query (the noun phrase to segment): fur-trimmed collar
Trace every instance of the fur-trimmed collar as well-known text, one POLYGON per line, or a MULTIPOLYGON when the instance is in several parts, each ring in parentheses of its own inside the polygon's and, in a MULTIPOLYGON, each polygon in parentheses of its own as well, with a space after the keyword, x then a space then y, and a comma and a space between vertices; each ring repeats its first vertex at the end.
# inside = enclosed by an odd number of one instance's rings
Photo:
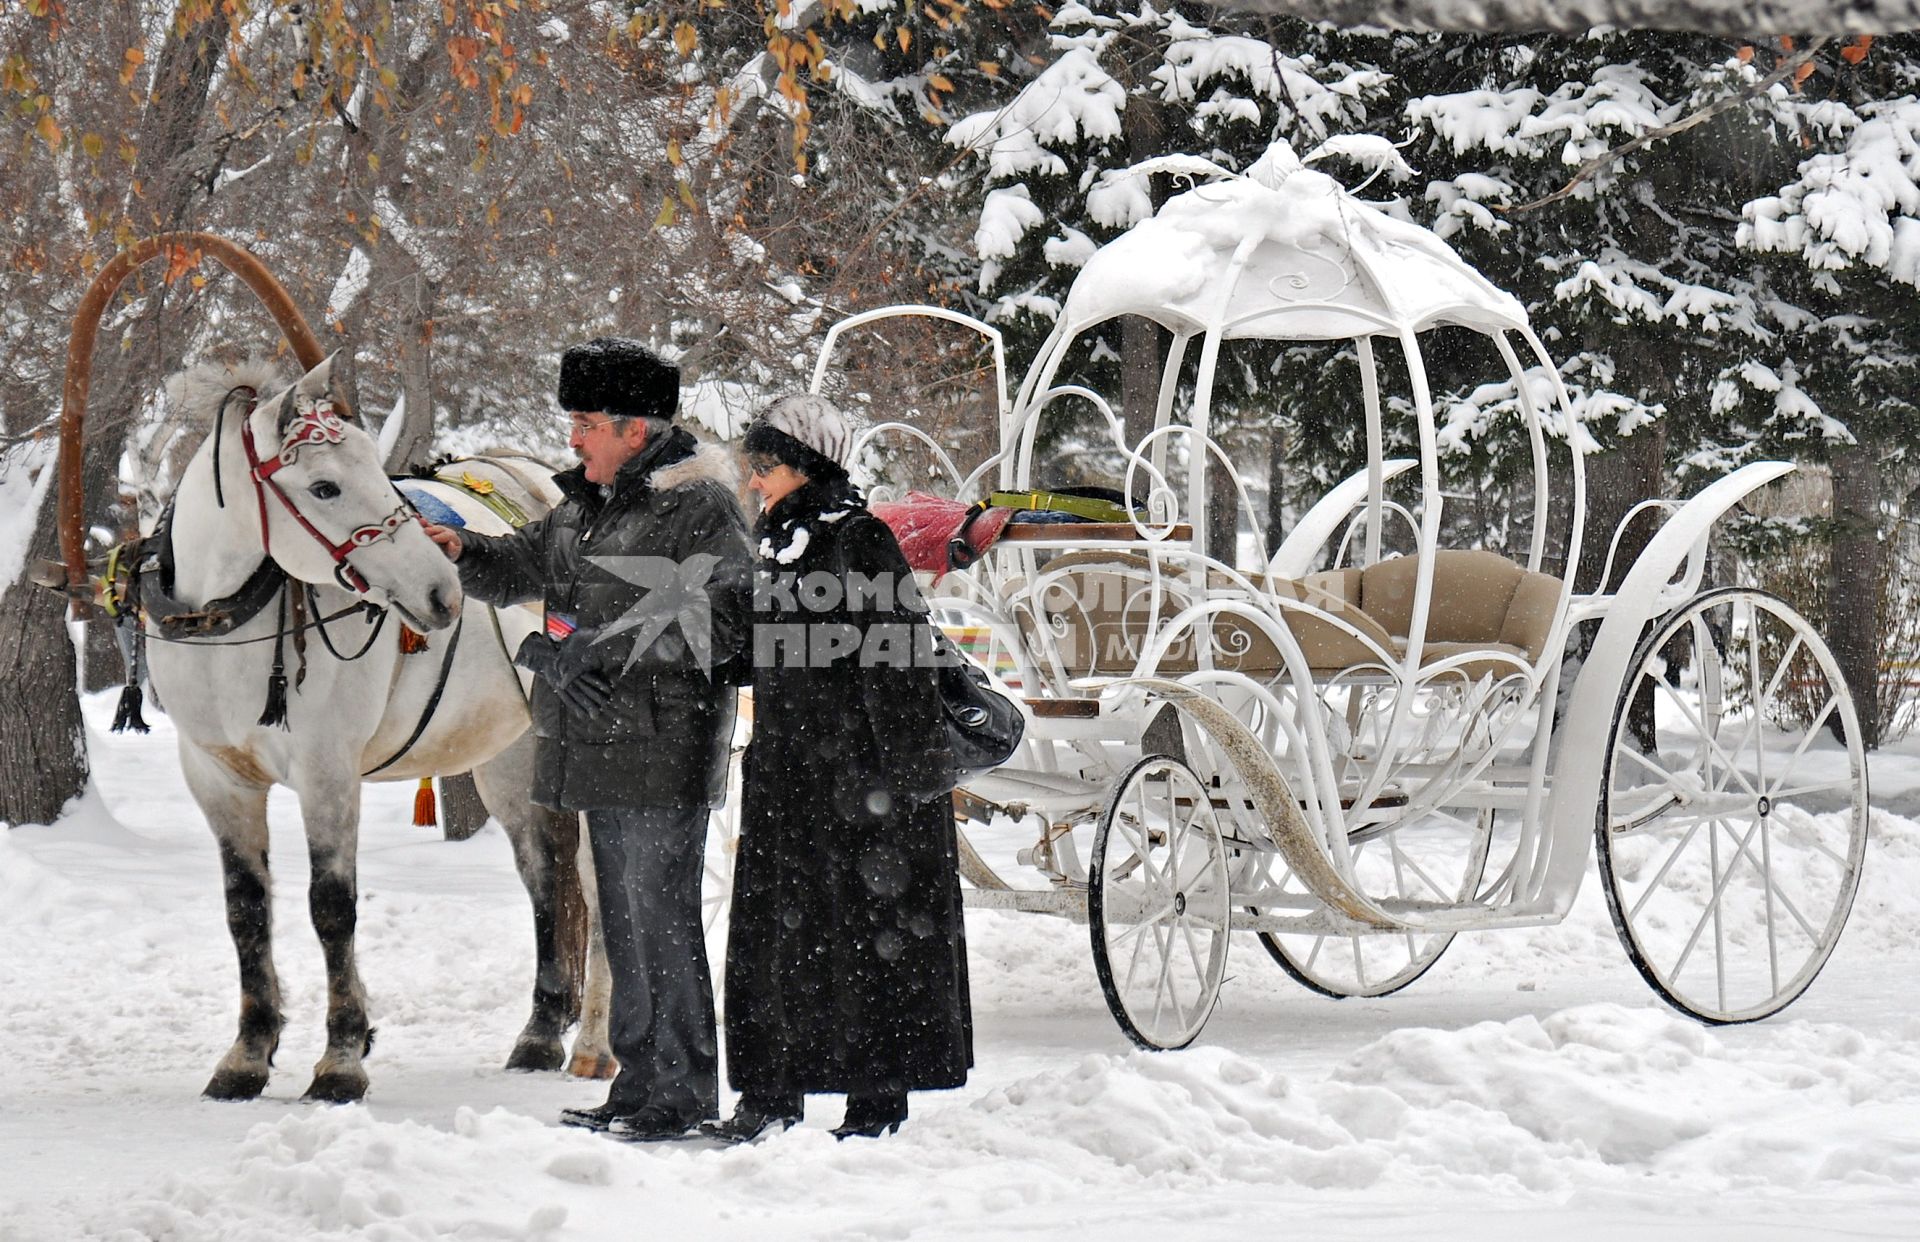
POLYGON ((733 454, 719 443, 699 443, 690 455, 661 467, 651 474, 648 481, 651 488, 663 491, 704 482, 716 483, 730 492, 738 491, 740 484, 738 470, 733 454))
MULTIPOLYGON (((731 494, 738 491, 739 481, 732 454, 722 445, 699 442, 683 428, 673 427, 658 443, 650 442, 618 470, 612 487, 615 494, 641 494, 678 489, 705 483, 718 484, 731 494)), ((596 513, 606 496, 601 487, 586 480, 582 464, 553 476, 555 483, 566 496, 596 513)))

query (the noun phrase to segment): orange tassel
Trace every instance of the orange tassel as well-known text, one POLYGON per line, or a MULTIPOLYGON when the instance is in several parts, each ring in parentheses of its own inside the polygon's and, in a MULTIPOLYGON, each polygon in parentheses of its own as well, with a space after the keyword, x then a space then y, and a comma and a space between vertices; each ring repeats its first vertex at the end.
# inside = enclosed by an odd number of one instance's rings
POLYGON ((402 624, 400 647, 401 653, 408 655, 419 653, 428 649, 428 641, 425 635, 421 634, 402 624))
POLYGON ((415 795, 413 821, 415 826, 432 827, 437 825, 437 809, 435 791, 432 777, 421 778, 415 795))

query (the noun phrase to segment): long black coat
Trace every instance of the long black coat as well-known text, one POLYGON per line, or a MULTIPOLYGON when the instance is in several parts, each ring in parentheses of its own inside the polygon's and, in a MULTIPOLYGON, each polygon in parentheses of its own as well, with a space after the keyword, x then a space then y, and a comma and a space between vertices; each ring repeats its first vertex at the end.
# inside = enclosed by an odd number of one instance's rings
POLYGON ((666 587, 659 608, 672 622, 626 630, 591 644, 597 665, 615 684, 608 707, 589 716, 569 707, 545 681, 536 677, 531 700, 537 759, 532 801, 572 811, 649 805, 685 807, 716 804, 723 798, 737 695, 721 674, 725 665, 744 658, 752 561, 729 453, 676 427, 654 439, 620 469, 607 496, 577 468, 554 477, 567 499, 544 518, 504 537, 465 532, 458 566, 465 591, 496 605, 542 599, 549 613, 566 614, 583 630, 612 627, 666 587), (705 652, 690 645, 682 624, 704 631, 705 652), (642 637, 648 642, 630 663, 629 658, 642 637))
POLYGON ((966 960, 944 718, 928 656, 932 635, 909 569, 889 529, 869 513, 852 487, 809 482, 762 517, 754 617, 754 728, 745 759, 742 834, 735 875, 725 980, 729 1080, 745 1094, 939 1088, 963 1084, 972 1059, 966 960), (882 584, 852 608, 842 596, 851 576, 853 584, 882 584))

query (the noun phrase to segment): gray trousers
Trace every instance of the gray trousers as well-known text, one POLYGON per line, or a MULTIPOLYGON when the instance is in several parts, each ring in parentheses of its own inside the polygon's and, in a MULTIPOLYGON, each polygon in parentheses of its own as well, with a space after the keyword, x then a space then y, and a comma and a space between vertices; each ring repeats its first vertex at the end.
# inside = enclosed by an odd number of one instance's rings
POLYGON ((608 1100, 622 1114, 652 1107, 698 1117, 717 1116, 718 1074, 715 1007, 701 918, 701 887, 708 808, 648 806, 585 812, 594 860, 611 985, 610 1045, 621 1066, 608 1100))

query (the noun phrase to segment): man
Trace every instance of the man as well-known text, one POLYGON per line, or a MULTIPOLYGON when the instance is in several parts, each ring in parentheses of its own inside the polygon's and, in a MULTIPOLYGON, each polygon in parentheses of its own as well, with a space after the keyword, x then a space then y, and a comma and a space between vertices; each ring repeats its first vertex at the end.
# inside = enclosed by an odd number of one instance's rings
POLYGON ((736 694, 715 671, 740 655, 748 635, 752 564, 730 456, 671 423, 678 406, 679 372, 634 339, 599 338, 564 351, 557 400, 572 418, 570 445, 582 464, 555 477, 567 500, 543 519, 503 537, 429 526, 428 532, 458 566, 465 591, 486 602, 504 604, 544 598, 547 632, 528 636, 515 659, 536 676, 530 703, 537 746, 534 802, 586 813, 611 976, 611 1046, 621 1065, 605 1105, 563 1112, 561 1121, 640 1140, 677 1137, 718 1114, 715 1012, 699 907, 708 808, 723 797, 736 694))

